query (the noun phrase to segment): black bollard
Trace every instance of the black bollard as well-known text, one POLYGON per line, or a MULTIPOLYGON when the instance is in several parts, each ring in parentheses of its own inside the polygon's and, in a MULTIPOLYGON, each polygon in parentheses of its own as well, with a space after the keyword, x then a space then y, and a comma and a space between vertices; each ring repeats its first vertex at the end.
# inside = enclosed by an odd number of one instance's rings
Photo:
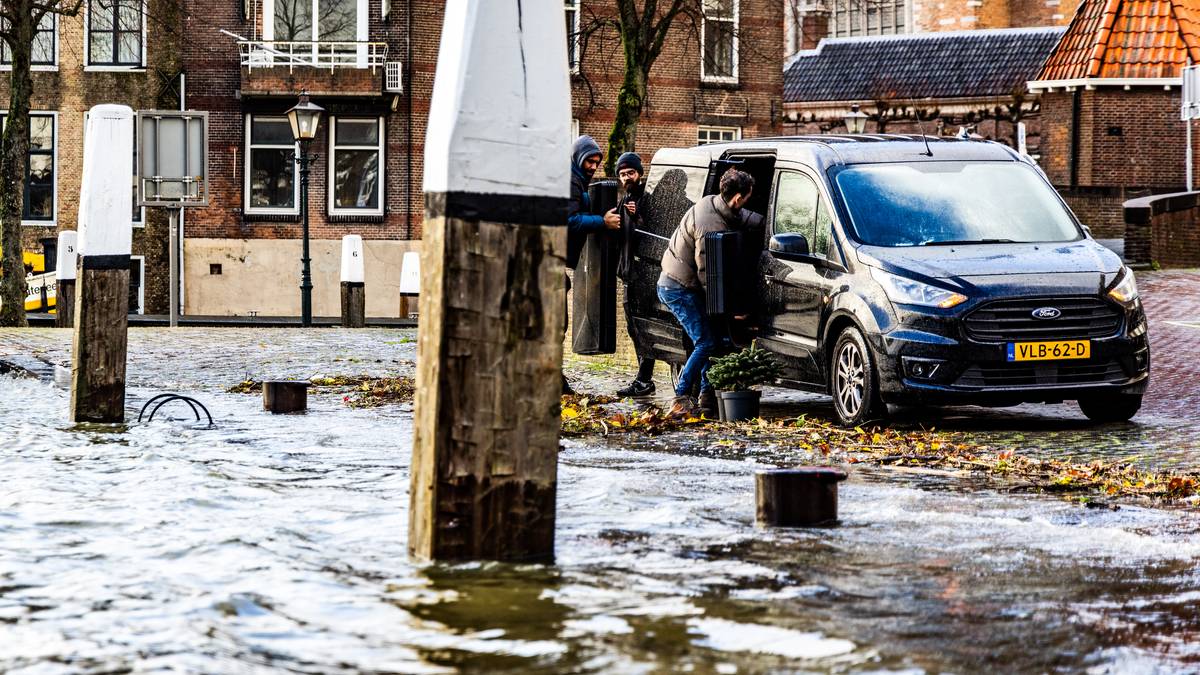
POLYGON ((834 467, 812 466, 756 472, 756 510, 757 522, 762 526, 802 527, 833 523, 837 520, 838 498, 838 483, 846 479, 848 474, 834 467))
POLYGON ((275 414, 285 414, 307 411, 307 390, 310 385, 308 381, 265 381, 263 385, 263 401, 264 409, 275 414))

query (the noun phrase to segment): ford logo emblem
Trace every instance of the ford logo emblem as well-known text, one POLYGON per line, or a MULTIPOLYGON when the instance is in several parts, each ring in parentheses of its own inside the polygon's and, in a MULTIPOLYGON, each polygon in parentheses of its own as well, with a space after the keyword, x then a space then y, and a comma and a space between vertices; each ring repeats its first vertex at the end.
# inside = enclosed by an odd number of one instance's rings
POLYGON ((1053 307, 1042 307, 1036 309, 1031 312, 1033 318, 1043 320, 1047 320, 1059 318, 1062 314, 1061 310, 1053 307))

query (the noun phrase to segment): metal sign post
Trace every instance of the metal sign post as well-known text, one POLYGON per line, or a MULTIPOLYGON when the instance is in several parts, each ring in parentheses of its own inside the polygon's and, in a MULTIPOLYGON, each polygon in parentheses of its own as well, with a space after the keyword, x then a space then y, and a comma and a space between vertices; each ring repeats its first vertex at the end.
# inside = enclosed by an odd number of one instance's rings
POLYGON ((208 153, 208 113, 199 111, 150 111, 137 112, 137 198, 139 206, 164 206, 169 208, 170 327, 178 326, 179 302, 179 222, 183 207, 207 207, 209 198, 208 153))
POLYGON ((1186 130, 1185 136, 1186 150, 1185 154, 1186 168, 1186 188, 1189 193, 1193 190, 1193 164, 1192 133, 1192 121, 1200 116, 1200 65, 1190 65, 1183 68, 1182 79, 1182 90, 1181 119, 1185 122, 1186 130))

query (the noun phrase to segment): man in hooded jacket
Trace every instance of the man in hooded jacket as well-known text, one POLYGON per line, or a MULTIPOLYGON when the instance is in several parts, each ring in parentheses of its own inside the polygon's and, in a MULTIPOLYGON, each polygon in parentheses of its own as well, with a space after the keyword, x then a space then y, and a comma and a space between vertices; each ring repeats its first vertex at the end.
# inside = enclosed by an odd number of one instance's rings
MULTIPOLYGON (((602 162, 603 154, 597 142, 590 135, 581 135, 574 143, 572 155, 570 193, 567 222, 568 234, 566 264, 569 270, 575 270, 588 235, 605 230, 621 230, 621 220, 615 208, 602 216, 592 214, 588 187, 592 177, 602 162)), ((562 380, 562 394, 574 394, 573 390, 564 374, 562 380)), ((569 275, 566 286, 568 292, 571 287, 569 275)), ((564 321, 564 335, 568 326, 564 321)))

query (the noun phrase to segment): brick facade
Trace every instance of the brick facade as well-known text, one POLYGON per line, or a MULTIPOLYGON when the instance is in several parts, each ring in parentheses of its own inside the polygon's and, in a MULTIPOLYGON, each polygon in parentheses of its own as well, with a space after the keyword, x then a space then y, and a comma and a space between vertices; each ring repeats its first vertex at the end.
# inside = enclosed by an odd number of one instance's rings
MULTIPOLYGON (((783 44, 783 5, 773 0, 740 0, 738 7, 738 81, 733 84, 704 83, 701 78, 701 53, 698 37, 687 20, 676 20, 663 52, 650 72, 649 97, 638 126, 636 150, 647 163, 660 147, 689 147, 697 144, 699 126, 738 128, 742 138, 780 134, 781 127, 783 78, 783 49, 766 47, 783 44)), ((580 61, 580 73, 573 78, 573 116, 579 120, 580 132, 594 136, 605 150, 615 114, 617 94, 622 78, 623 58, 617 46, 615 33, 607 30, 588 37, 589 50, 580 61)))
POLYGON ((1126 90, 1121 87, 1102 86, 1094 89, 1079 87, 1072 91, 1055 90, 1042 93, 1042 166, 1051 182, 1058 188, 1082 222, 1089 225, 1097 237, 1122 238, 1125 229, 1121 206, 1125 200, 1152 194, 1180 191, 1185 188, 1185 126, 1179 118, 1180 94, 1178 86, 1165 91, 1162 87, 1140 86, 1126 90))
MULTIPOLYGON (((146 67, 122 72, 84 72, 84 18, 62 18, 58 32, 59 62, 56 71, 34 73, 34 110, 58 112, 56 177, 57 213, 53 225, 24 227, 26 248, 41 250, 37 240, 75 226, 82 154, 83 112, 96 103, 123 103, 135 109, 178 108, 179 72, 185 76, 185 106, 209 113, 210 206, 184 212, 184 306, 206 308, 202 313, 244 313, 250 308, 208 304, 196 294, 208 293, 218 264, 228 280, 261 278, 263 272, 298 278, 299 266, 280 257, 302 233, 299 214, 256 215, 246 212, 246 115, 283 115, 303 88, 328 112, 313 143, 309 202, 310 238, 334 241, 349 233, 386 245, 388 261, 421 236, 423 142, 437 59, 444 3, 433 0, 368 0, 368 41, 386 44, 387 60, 403 64, 403 93, 384 91, 384 68, 327 70, 304 65, 243 68, 238 41, 221 31, 251 39, 262 38, 263 1, 149 0, 146 67), (328 207, 330 115, 382 118, 384 127, 382 215, 332 215, 328 207), (242 275, 228 274, 230 266, 245 268, 242 275)), ((648 161, 659 147, 696 145, 699 125, 734 127, 745 137, 778 133, 782 104, 783 7, 775 0, 739 0, 738 82, 713 85, 701 83, 699 40, 686 21, 679 20, 651 74, 649 97, 640 122, 636 148, 648 161)), ((573 77, 573 112, 582 133, 590 133, 606 148, 623 59, 610 35, 591 38, 580 73, 573 77)), ((148 208, 147 225, 134 231, 133 254, 145 257, 145 311, 166 314, 168 290, 166 212, 148 208)), ((585 9, 600 14, 615 11, 609 0, 582 1, 585 9)), ((317 271, 321 285, 337 284, 336 269, 325 265, 317 271)), ((288 293, 275 312, 297 314, 299 302, 288 293)))
MULTIPOLYGON (((58 17, 57 42, 57 64, 52 67, 40 67, 32 73, 33 87, 32 113, 56 112, 54 180, 56 195, 55 218, 50 222, 24 225, 22 235, 25 250, 42 252, 41 239, 56 238, 59 231, 77 229, 85 112, 100 103, 120 103, 135 109, 178 108, 177 90, 180 59, 174 38, 177 6, 170 0, 148 0, 147 9, 146 67, 99 71, 85 64, 84 12, 75 17, 58 17)), ((160 209, 146 209, 145 225, 134 228, 132 254, 143 259, 145 284, 143 290, 144 311, 166 312, 168 294, 166 213, 160 209)), ((0 96, 8 108, 9 77, 1 77, 0 96)))

